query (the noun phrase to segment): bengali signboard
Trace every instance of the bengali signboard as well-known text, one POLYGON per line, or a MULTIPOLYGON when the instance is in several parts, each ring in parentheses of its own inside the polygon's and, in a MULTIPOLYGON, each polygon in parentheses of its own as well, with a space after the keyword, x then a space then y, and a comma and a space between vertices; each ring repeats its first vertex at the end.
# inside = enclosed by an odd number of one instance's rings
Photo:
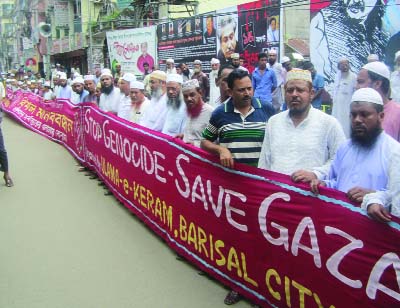
MULTIPOLYGON (((307 185, 294 185, 287 176, 238 164, 232 169, 222 167, 215 157, 173 138, 128 122, 108 113, 104 113, 91 103, 75 107, 64 101, 64 107, 57 110, 60 115, 67 111, 66 117, 72 121, 73 128, 67 138, 81 137, 79 142, 71 142, 70 147, 81 149, 78 156, 83 158, 85 164, 96 172, 120 201, 141 219, 176 251, 201 269, 254 302, 266 307, 375 307, 398 307, 400 303, 400 245, 400 220, 396 219, 387 225, 372 221, 363 210, 349 203, 343 193, 322 187, 320 196, 312 195, 307 185)), ((45 116, 41 117, 37 108, 43 103, 35 97, 18 94, 10 97, 4 109, 31 129, 49 135, 48 128, 37 130, 38 124, 24 119, 31 116, 41 124, 54 125, 61 132, 68 133, 68 123, 65 130, 45 116)))
POLYGON ((110 59, 113 69, 117 63, 119 63, 123 72, 130 72, 140 76, 144 73, 143 64, 148 63, 151 69, 156 62, 156 26, 150 26, 152 27, 139 28, 107 32, 107 41, 110 59))
POLYGON ((59 0, 55 0, 54 3, 54 22, 56 27, 64 27, 69 25, 70 24, 69 20, 69 16, 68 1, 59 0))

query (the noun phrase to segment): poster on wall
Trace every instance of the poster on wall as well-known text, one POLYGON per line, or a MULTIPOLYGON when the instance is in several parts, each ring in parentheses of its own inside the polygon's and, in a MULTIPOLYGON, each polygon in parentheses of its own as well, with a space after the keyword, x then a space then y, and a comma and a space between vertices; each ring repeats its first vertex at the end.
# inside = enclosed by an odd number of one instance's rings
POLYGON ((150 68, 154 67, 156 60, 156 40, 155 42, 156 29, 155 25, 150 27, 122 30, 107 32, 107 43, 112 69, 119 63, 123 72, 130 72, 136 75, 143 75, 144 71, 143 64, 148 63, 150 68))
POLYGON ((238 43, 242 48, 242 52, 239 52, 244 59, 244 65, 251 73, 255 68, 258 61, 258 54, 261 52, 268 52, 273 49, 277 51, 279 60, 280 34, 279 24, 280 18, 279 1, 274 0, 272 1, 262 1, 252 2, 240 5, 237 7, 239 28, 238 27, 239 38, 240 38, 238 43))
POLYGON ((394 63, 394 55, 396 51, 400 49, 400 22, 398 16, 400 16, 400 7, 396 4, 396 0, 390 0, 386 2, 381 0, 360 2, 354 1, 344 2, 336 0, 322 3, 316 0, 312 0, 310 8, 311 9, 310 38, 310 52, 311 60, 320 74, 324 75, 325 79, 328 84, 333 84, 336 75, 338 71, 337 64, 340 58, 344 56, 348 58, 351 65, 351 70, 356 74, 367 61, 368 54, 375 54, 390 67, 392 68, 394 63))
POLYGON ((215 12, 210 12, 204 15, 185 19, 181 19, 158 25, 157 29, 158 45, 158 56, 160 69, 164 71, 166 64, 166 60, 170 58, 174 59, 175 63, 191 63, 197 59, 203 61, 203 71, 210 71, 210 59, 215 56, 216 50, 216 33, 215 22, 216 24, 215 12))

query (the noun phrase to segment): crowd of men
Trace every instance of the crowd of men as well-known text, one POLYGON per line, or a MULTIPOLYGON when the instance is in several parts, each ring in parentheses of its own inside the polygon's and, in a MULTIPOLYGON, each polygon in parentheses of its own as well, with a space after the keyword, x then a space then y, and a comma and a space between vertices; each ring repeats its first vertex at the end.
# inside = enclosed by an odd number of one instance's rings
MULTIPOLYGON (((20 89, 42 95, 45 100, 56 98, 69 99, 72 103, 95 102, 104 111, 151 129, 183 140, 219 157, 221 165, 233 169, 238 162, 289 175, 294 182, 308 183, 312 191, 318 194, 322 185, 346 193, 350 201, 365 209, 372 218, 381 222, 390 222, 391 215, 400 216, 400 104, 391 98, 399 98, 400 78, 400 51, 395 54, 395 71, 391 73, 386 65, 374 57, 355 75, 351 70, 351 64, 345 56, 337 62, 339 70, 332 95, 333 101, 332 116, 320 110, 325 93, 323 77, 316 72, 311 62, 304 62, 294 68, 289 57, 283 57, 280 64, 275 51, 258 54, 258 66, 251 75, 240 60, 239 54, 232 54, 232 62, 221 66, 218 59, 211 59, 211 73, 203 73, 201 60, 194 61, 192 70, 186 63, 175 64, 173 59, 166 59, 167 68, 164 72, 158 69, 151 70, 144 62, 145 74, 140 82, 133 73, 119 71, 115 73, 108 69, 97 71, 95 75, 82 76, 76 73, 69 80, 63 71, 56 71, 51 81, 42 82, 28 78, 23 81, 10 80, 13 76, 7 76, 7 85, 15 90, 20 89)), ((231 290, 225 299, 225 304, 232 304, 240 300, 240 294, 231 290)))

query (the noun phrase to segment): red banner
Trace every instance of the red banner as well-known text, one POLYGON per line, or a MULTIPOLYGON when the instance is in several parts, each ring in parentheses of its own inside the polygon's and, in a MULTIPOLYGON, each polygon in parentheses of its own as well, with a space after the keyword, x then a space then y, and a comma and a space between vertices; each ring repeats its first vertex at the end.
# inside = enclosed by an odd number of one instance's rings
MULTIPOLYGON (((92 104, 85 104, 77 108, 65 102, 59 113, 64 112, 83 137, 79 142, 71 142, 79 133, 67 135, 68 140, 63 144, 72 152, 81 153, 86 164, 95 170, 113 192, 115 196, 181 255, 215 278, 262 306, 285 307, 400 307, 400 250, 397 244, 400 239, 399 219, 387 225, 370 220, 364 211, 348 202, 344 194, 330 189, 322 189, 322 195, 314 196, 306 186, 293 184, 287 176, 237 164, 234 170, 222 167, 215 158, 198 149, 173 138, 125 121, 110 114, 105 114, 92 104), (77 151, 77 145, 82 148, 83 152, 77 151)), ((30 113, 17 94, 13 101, 4 110, 13 115, 28 127, 46 136, 46 132, 25 121, 19 110, 38 119, 37 112, 30 113)), ((43 106, 39 99, 28 101, 37 108, 43 106)), ((48 135, 53 140, 57 139, 48 135)))

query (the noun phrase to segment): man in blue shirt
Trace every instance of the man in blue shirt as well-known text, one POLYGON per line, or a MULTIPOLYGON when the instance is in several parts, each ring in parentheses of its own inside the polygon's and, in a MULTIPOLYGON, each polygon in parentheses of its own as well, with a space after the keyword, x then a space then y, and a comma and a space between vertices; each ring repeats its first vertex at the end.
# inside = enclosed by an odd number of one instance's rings
POLYGON ((252 84, 254 91, 254 97, 259 99, 265 102, 272 103, 272 92, 276 89, 277 85, 277 81, 276 76, 273 70, 267 68, 267 60, 268 58, 266 53, 260 53, 258 56, 258 62, 259 60, 258 66, 253 73, 252 78, 252 84))
POLYGON ((314 67, 314 65, 310 62, 305 62, 303 65, 303 69, 306 70, 310 71, 312 76, 312 82, 313 88, 315 92, 314 98, 312 102, 313 107, 318 109, 322 109, 322 102, 323 104, 322 98, 322 94, 324 90, 325 82, 324 77, 321 75, 317 74, 317 72, 314 67))
POLYGON ((400 144, 384 132, 382 128, 382 123, 384 115, 383 110, 383 102, 379 93, 371 88, 363 88, 358 90, 353 94, 350 113, 352 129, 351 130, 351 138, 343 144, 338 150, 331 166, 328 178, 322 182, 317 180, 311 181, 311 188, 314 193, 318 193, 318 185, 322 185, 345 192, 350 200, 357 203, 361 203, 366 195, 374 191, 384 191, 388 189, 390 184, 396 183, 396 187, 400 182, 398 172, 400 169, 400 144))

